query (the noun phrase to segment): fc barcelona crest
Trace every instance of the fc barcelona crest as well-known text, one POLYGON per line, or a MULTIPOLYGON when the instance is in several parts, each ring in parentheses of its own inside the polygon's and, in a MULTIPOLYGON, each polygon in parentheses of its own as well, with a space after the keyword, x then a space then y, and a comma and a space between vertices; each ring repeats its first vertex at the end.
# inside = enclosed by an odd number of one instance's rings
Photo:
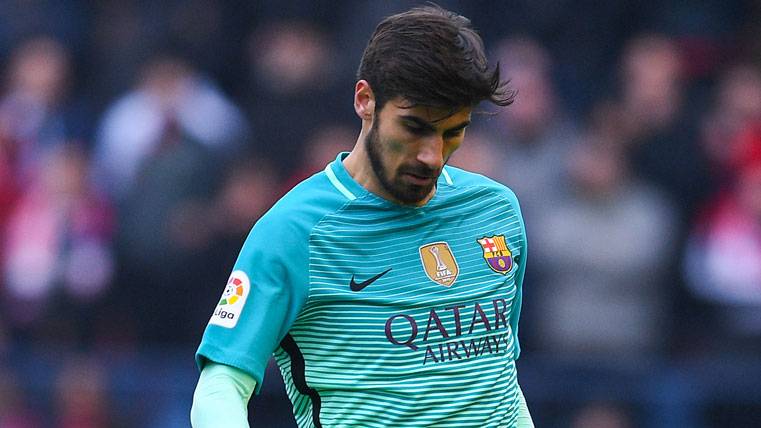
POLYGON ((496 235, 491 237, 485 237, 477 240, 484 252, 483 256, 490 268, 494 271, 505 275, 512 270, 514 263, 512 254, 507 245, 504 235, 496 235))
POLYGON ((437 242, 420 246, 419 251, 422 264, 427 275, 430 279, 439 284, 448 287, 452 285, 456 279, 459 273, 459 269, 449 245, 445 242, 437 242))

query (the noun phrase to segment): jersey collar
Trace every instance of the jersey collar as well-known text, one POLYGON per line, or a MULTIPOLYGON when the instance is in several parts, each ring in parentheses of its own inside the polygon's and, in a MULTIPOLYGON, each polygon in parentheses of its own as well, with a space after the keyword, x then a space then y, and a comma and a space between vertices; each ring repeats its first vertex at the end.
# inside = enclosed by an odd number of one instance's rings
POLYGON ((341 193, 351 201, 366 194, 370 192, 353 179, 344 166, 343 161, 350 152, 341 152, 334 161, 328 164, 325 169, 326 174, 332 185, 341 193))
MULTIPOLYGON (((346 169, 343 161, 349 154, 349 152, 340 152, 335 160, 328 164, 325 169, 325 173, 333 186, 348 199, 352 200, 372 193, 354 180, 346 169)), ((442 186, 453 184, 452 179, 445 166, 437 182, 437 190, 435 195, 427 205, 436 198, 442 186)), ((398 205, 379 197, 373 194, 373 197, 393 205, 398 205)))

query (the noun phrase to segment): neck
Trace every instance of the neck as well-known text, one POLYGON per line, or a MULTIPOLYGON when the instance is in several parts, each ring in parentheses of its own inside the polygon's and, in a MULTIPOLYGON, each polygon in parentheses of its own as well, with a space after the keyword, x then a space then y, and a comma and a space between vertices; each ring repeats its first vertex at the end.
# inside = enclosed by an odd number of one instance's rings
POLYGON ((371 166, 368 154, 366 150, 364 141, 366 137, 364 129, 356 140, 354 148, 343 161, 344 166, 351 177, 363 187, 372 192, 387 198, 371 166))

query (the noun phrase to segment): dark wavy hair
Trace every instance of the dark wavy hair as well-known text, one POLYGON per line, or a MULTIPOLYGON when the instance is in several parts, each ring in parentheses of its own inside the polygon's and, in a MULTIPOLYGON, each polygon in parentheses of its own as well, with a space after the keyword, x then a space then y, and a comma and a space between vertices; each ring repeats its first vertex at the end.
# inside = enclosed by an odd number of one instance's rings
POLYGON ((500 79, 499 63, 493 68, 489 67, 482 40, 472 27, 469 19, 432 4, 387 17, 377 26, 364 51, 357 73, 357 78, 366 80, 374 92, 376 108, 380 109, 391 99, 400 96, 413 106, 418 105, 452 109, 475 105, 486 100, 500 106, 512 104, 516 92, 507 87, 508 82, 500 79))

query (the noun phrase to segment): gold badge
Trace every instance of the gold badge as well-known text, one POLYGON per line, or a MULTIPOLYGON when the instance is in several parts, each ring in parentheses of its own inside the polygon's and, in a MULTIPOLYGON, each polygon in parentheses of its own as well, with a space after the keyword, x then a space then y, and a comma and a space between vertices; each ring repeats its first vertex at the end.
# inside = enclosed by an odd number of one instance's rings
POLYGON ((459 269, 449 245, 445 242, 438 242, 429 244, 420 247, 419 252, 424 269, 428 277, 435 282, 447 287, 451 286, 455 281, 459 273, 459 269))

